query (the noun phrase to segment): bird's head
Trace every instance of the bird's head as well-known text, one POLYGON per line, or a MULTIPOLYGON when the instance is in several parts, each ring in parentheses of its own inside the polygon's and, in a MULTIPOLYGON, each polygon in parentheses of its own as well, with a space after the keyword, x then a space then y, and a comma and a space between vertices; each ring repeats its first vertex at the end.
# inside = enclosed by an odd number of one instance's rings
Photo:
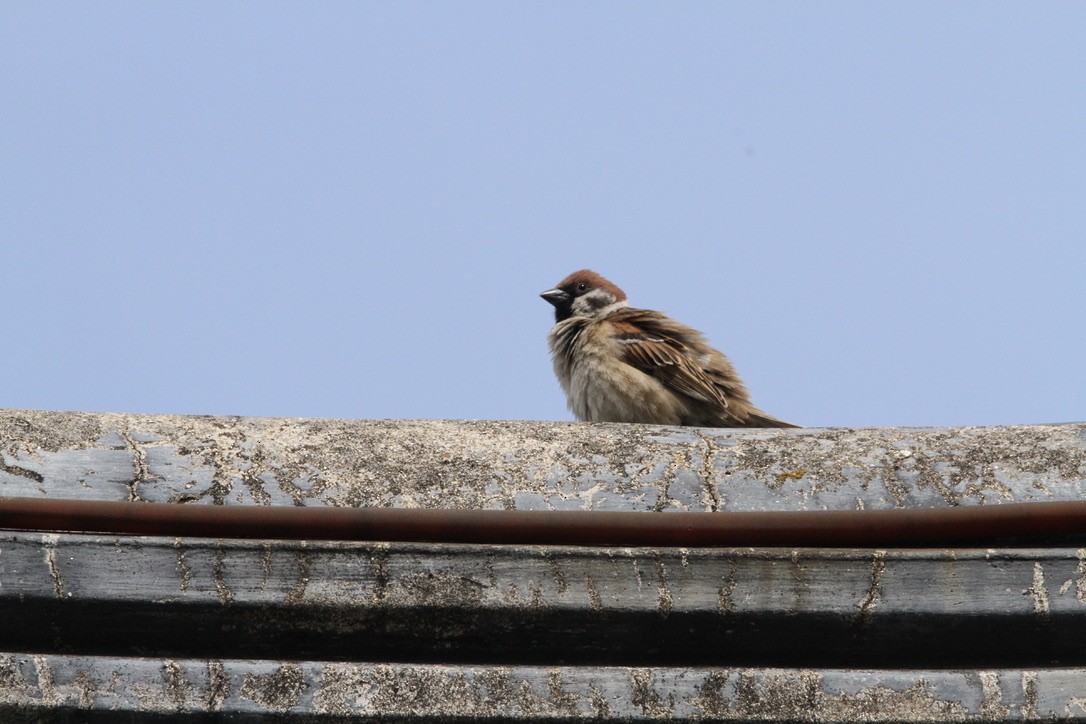
POLYGON ((585 269, 572 273, 557 284, 555 288, 543 292, 540 296, 555 307, 556 323, 575 316, 590 318, 601 316, 606 309, 615 305, 625 306, 627 299, 626 294, 616 285, 593 271, 585 269))

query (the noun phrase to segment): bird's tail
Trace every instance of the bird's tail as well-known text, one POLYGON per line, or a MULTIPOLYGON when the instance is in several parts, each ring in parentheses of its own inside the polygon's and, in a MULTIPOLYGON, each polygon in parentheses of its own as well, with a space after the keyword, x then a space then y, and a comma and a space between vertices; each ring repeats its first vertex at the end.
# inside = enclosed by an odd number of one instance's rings
POLYGON ((802 426, 787 422, 756 409, 754 409, 748 414, 743 423, 744 427, 771 428, 798 428, 802 426))

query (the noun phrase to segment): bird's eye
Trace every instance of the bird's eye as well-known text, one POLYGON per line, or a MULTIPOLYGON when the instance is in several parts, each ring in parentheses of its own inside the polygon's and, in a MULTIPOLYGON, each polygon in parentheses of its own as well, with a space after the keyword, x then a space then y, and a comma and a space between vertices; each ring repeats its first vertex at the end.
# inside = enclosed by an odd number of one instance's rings
POLYGON ((588 287, 587 283, 583 282, 582 282, 577 285, 577 290, 578 292, 582 292, 586 291, 588 287))

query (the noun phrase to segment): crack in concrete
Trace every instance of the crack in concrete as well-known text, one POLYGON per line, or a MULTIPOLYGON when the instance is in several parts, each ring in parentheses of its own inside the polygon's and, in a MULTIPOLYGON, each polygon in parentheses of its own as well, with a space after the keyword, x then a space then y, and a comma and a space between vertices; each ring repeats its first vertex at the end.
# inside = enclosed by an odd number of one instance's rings
POLYGON ((644 579, 636 558, 631 558, 630 561, 633 567, 637 584, 638 590, 640 593, 644 586, 644 579))
POLYGON ((982 697, 980 712, 983 716, 993 721, 1005 720, 1010 712, 1010 707, 1003 703, 1002 690, 1000 686, 998 673, 993 671, 979 671, 978 675, 981 683, 982 697))
POLYGON ((99 689, 90 672, 86 670, 83 670, 78 672, 74 678, 74 682, 79 694, 79 707, 82 709, 87 709, 91 707, 98 693, 99 689))
POLYGON ((603 607, 602 600, 594 579, 589 573, 584 573, 584 579, 589 599, 590 605, 593 611, 601 611, 603 607))
POLYGON ((300 541, 301 550, 297 552, 296 557, 298 569, 298 578, 291 588, 284 599, 284 603, 288 605, 299 603, 304 596, 310 579, 309 572, 309 564, 310 558, 307 552, 308 544, 306 541, 300 541))
POLYGON ((178 662, 172 659, 163 659, 163 675, 166 695, 176 709, 180 709, 186 705, 190 683, 185 675, 184 671, 178 662))
POLYGON ((126 483, 129 490, 128 502, 135 502, 142 499, 138 489, 140 484, 151 478, 148 468, 145 451, 141 445, 135 441, 128 429, 119 429, 118 434, 132 453, 133 457, 133 479, 126 483))
POLYGON ((1049 598, 1044 579, 1044 570, 1042 565, 1039 561, 1035 561, 1033 565, 1032 585, 1022 591, 1024 595, 1028 595, 1032 598, 1035 613, 1043 619, 1047 619, 1050 615, 1049 598))
POLYGON ((226 548, 221 542, 216 545, 212 569, 215 588, 221 602, 225 605, 233 604, 234 599, 234 593, 226 583, 225 575, 226 548))
POLYGON ((40 473, 17 465, 7 463, 3 455, 0 455, 0 471, 28 479, 40 484, 44 483, 44 478, 40 473))
POLYGON ((735 603, 733 599, 733 593, 737 585, 737 564, 735 559, 728 559, 728 572, 725 577, 723 584, 718 590, 718 597, 717 608, 719 614, 726 615, 735 611, 735 603))
POLYGON ((208 685, 205 700, 205 705, 209 710, 214 711, 221 709, 223 703, 230 692, 229 680, 222 662, 217 660, 209 660, 207 664, 208 685))
POLYGON ((568 583, 564 574, 559 564, 554 557, 550 555, 544 549, 541 553, 542 558, 546 561, 551 571, 552 577, 556 585, 557 595, 560 596, 568 591, 568 583))
POLYGON ((53 534, 43 536, 43 546, 45 549, 45 559, 48 570, 53 583, 54 594, 56 598, 61 599, 65 597, 64 585, 58 565, 55 547, 59 536, 53 534))
POLYGON ((661 512, 670 505, 682 507, 679 503, 672 498, 670 494, 671 485, 678 479, 678 474, 683 468, 685 463, 689 466, 689 459, 685 450, 677 450, 673 454, 657 484, 658 497, 653 507, 653 512, 661 512))
POLYGON ((886 550, 876 550, 873 555, 870 584, 867 591, 857 605, 858 610, 854 621, 854 628, 858 630, 869 624, 875 609, 881 600, 881 579, 884 572, 886 550))
MULTIPOLYGON (((272 497, 267 491, 263 481, 260 476, 265 472, 257 467, 255 453, 251 468, 243 471, 240 476, 241 482, 248 491, 253 500, 261 505, 268 506, 272 504, 272 497)), ((292 497, 294 504, 298 506, 304 505, 304 501, 295 488, 295 491, 287 491, 292 497)), ((281 490, 284 485, 280 485, 281 490)))
POLYGON ((655 559, 657 578, 658 598, 657 611, 663 618, 667 618, 671 613, 673 606, 673 596, 670 589, 668 579, 668 572, 659 554, 656 554, 655 559))
POLYGON ((266 542, 262 544, 261 566, 262 570, 262 577, 260 586, 261 590, 266 590, 269 581, 272 574, 272 554, 271 545, 266 542))
POLYGON ((184 550, 182 547, 182 539, 178 537, 174 541, 174 547, 177 553, 177 566, 181 573, 180 587, 182 591, 187 591, 191 582, 193 572, 186 559, 184 550))
POLYGON ((1035 720, 1040 718, 1038 711, 1038 677, 1036 672, 1032 671, 1023 671, 1021 677, 1021 684, 1024 702, 1020 709, 1021 716, 1027 720, 1035 720))
POLYGON ((711 512, 717 512, 721 507, 721 501, 714 482, 713 476, 716 448, 711 438, 702 431, 695 428, 692 433, 704 443, 703 461, 699 475, 701 481, 707 506, 711 512))
POLYGON ((388 569, 388 550, 380 548, 373 548, 368 555, 368 559, 373 575, 373 589, 372 599, 374 603, 382 603, 387 595, 390 582, 390 575, 388 569))
POLYGON ((1075 595, 1079 603, 1086 604, 1086 549, 1080 548, 1077 551, 1077 561, 1076 572, 1079 576, 1075 581, 1075 595))
POLYGON ((593 683, 589 683, 588 687, 593 716, 599 720, 608 720, 612 718, 612 709, 607 699, 597 686, 593 683))
POLYGON ((634 706, 639 707, 644 715, 655 719, 662 718, 671 718, 675 707, 675 699, 673 694, 668 694, 666 702, 655 689, 653 671, 649 669, 634 669, 630 671, 632 695, 631 700, 634 706))
POLYGON ((57 688, 52 668, 48 658, 44 655, 34 655, 33 662, 42 704, 50 706, 58 706, 64 698, 57 688))
POLYGON ((568 716, 577 716, 579 712, 578 704, 580 700, 580 696, 567 691, 564 685, 562 668, 554 668, 547 671, 547 685, 550 703, 559 713, 568 716))

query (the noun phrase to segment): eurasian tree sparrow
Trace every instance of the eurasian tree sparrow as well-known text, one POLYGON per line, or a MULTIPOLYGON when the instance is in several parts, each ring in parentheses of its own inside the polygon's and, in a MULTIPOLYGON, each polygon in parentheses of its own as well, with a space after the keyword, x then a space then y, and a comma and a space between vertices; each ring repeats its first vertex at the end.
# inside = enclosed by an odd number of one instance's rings
POLYGON ((708 345, 701 333, 673 320, 659 312, 628 307, 626 294, 614 284, 589 269, 572 273, 553 288, 540 295, 555 307, 556 322, 548 337, 555 372, 576 418, 583 421, 640 423, 716 427, 798 427, 756 409, 730 361, 720 352, 708 345))

